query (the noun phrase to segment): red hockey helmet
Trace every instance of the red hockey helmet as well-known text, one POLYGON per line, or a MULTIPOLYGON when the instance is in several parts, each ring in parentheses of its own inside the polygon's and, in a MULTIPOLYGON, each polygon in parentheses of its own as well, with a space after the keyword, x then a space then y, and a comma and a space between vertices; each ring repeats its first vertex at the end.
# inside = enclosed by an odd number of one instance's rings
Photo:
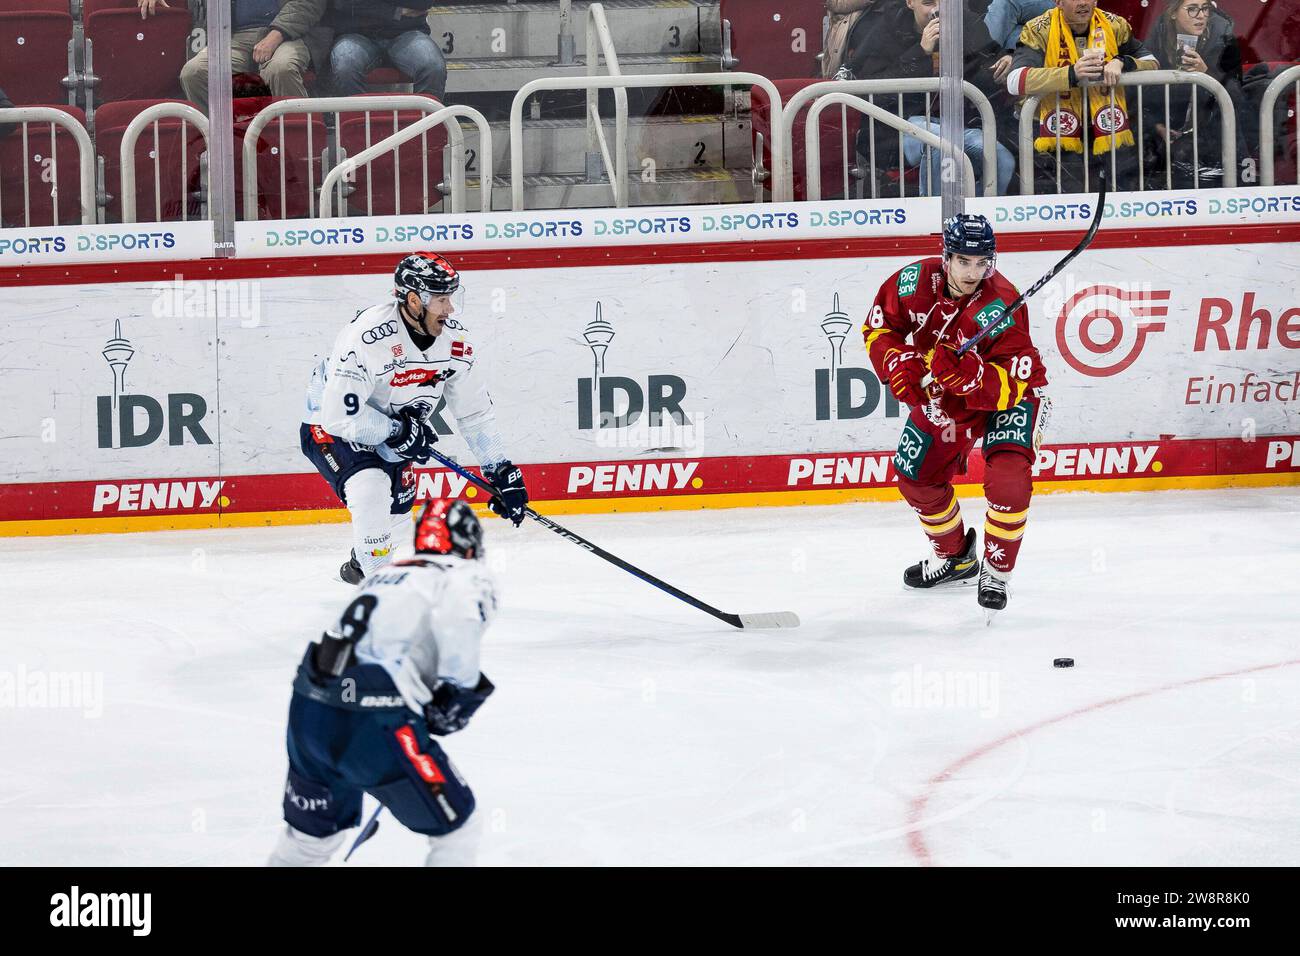
POLYGON ((419 514, 415 532, 414 549, 416 553, 451 555, 471 559, 482 557, 484 548, 482 527, 468 504, 464 501, 445 499, 430 499, 423 506, 419 514))

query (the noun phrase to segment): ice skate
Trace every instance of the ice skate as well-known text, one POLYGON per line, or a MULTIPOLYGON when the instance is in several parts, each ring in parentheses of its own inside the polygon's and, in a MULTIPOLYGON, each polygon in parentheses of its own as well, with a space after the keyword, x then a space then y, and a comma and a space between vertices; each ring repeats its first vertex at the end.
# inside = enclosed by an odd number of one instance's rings
POLYGON ((339 573, 340 580, 347 584, 354 586, 360 584, 364 578, 364 574, 353 550, 350 556, 349 561, 344 563, 340 568, 339 573))
POLYGON ((991 624, 995 614, 1005 608, 1008 602, 1008 586, 1011 573, 1000 571, 985 563, 980 571, 977 595, 977 600, 981 607, 985 608, 986 618, 986 625, 991 624))
POLYGON ((973 583, 980 570, 975 528, 967 529, 964 552, 956 556, 945 558, 931 557, 909 567, 904 571, 904 586, 911 589, 927 589, 973 583))

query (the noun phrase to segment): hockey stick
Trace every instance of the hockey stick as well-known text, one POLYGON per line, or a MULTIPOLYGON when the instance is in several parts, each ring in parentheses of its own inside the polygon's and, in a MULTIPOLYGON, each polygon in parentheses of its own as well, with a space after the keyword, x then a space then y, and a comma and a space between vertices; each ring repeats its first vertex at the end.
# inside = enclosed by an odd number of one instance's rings
POLYGON ((384 804, 380 803, 363 827, 344 857, 345 864, 359 847, 373 836, 378 828, 378 819, 384 808, 384 804))
MULTIPOLYGON (((1100 182, 1093 219, 1085 235, 1075 247, 1049 271, 1016 298, 1010 306, 993 316, 989 322, 980 331, 965 342, 956 352, 959 358, 992 333, 997 326, 1002 315, 1012 314, 1028 299, 1039 291, 1067 265, 1090 245, 1097 232, 1104 213, 1104 205, 1108 187, 1105 172, 1101 171, 1098 178, 1100 182)), ((933 376, 927 373, 920 384, 923 388, 928 387, 933 381, 933 376)), ((940 337, 946 332, 946 325, 940 337)))
MULTIPOLYGON (((795 613, 787 611, 738 614, 722 611, 704 602, 614 555, 530 508, 525 508, 526 514, 550 530, 599 557, 688 604, 737 628, 790 628, 799 626, 799 618, 795 613)), ((431 448, 431 456, 489 495, 496 496, 496 490, 491 484, 475 476, 453 460, 431 448)))

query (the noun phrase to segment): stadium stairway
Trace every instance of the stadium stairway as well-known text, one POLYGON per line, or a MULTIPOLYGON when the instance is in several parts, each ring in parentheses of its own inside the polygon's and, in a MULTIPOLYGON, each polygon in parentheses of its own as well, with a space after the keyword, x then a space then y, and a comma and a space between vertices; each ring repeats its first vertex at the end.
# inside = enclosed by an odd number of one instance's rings
MULTIPOLYGON (((587 2, 574 2, 571 23, 574 49, 571 63, 562 62, 558 2, 471 2, 441 5, 430 10, 432 32, 448 59, 448 100, 478 107, 492 120, 495 158, 494 208, 510 209, 509 167, 510 145, 509 107, 517 90, 535 78, 587 76, 587 2)), ((629 90, 629 201, 633 206, 733 202, 752 200, 750 127, 747 109, 738 113, 720 87, 709 90, 629 90)), ((718 0, 602 0, 623 75, 718 72, 721 60, 721 33, 718 0)), ((588 181, 584 93, 565 91, 532 96, 524 117, 525 202, 528 209, 611 205, 610 183, 588 181)), ((599 99, 607 138, 613 148, 613 94, 605 90, 599 99)), ((467 173, 471 184, 470 209, 477 208, 476 178, 482 164, 471 143, 467 173)))

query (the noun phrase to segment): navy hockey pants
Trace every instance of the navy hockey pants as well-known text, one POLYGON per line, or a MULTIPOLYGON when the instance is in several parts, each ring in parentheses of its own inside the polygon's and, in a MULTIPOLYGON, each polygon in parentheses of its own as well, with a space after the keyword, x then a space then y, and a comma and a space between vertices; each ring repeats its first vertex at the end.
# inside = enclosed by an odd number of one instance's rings
POLYGON ((410 462, 388 462, 367 446, 363 446, 334 437, 318 426, 302 423, 300 429, 300 449, 330 485, 337 497, 346 505, 345 486, 348 479, 363 469, 376 468, 385 472, 390 478, 392 499, 391 514, 396 515, 408 514, 412 510, 417 488, 414 467, 410 462))
MULTIPOLYGON (((447 835, 467 822, 475 807, 474 795, 439 745, 430 738, 426 722, 404 706, 372 712, 323 704, 295 692, 290 708, 287 738, 289 769, 283 802, 285 822, 304 833, 321 838, 361 824, 362 792, 377 798, 408 830, 431 836, 447 835)), ((364 701, 369 693, 397 696, 398 692, 382 668, 362 664, 345 672, 345 677, 357 679, 356 699, 364 701)))

